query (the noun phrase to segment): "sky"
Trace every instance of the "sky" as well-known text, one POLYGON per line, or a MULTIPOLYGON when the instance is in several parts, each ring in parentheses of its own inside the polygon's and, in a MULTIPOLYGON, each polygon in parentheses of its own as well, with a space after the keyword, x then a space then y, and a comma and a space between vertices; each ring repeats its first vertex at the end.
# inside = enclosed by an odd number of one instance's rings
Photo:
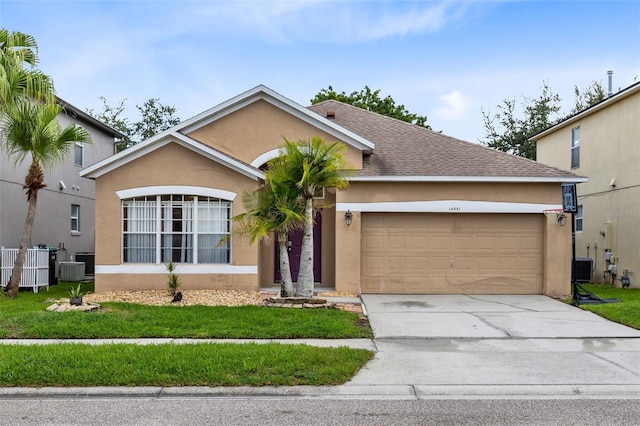
POLYGON ((562 98, 562 111, 568 114, 574 104, 574 87, 585 88, 597 80, 607 89, 607 70, 613 70, 613 92, 640 81, 640 0, 612 1, 431 0, 417 1, 362 1, 314 0, 303 1, 139 0, 116 1, 0 0, 0 27, 33 35, 38 43, 41 70, 52 77, 59 97, 83 110, 102 110, 101 96, 113 106, 125 99, 127 118, 138 120, 136 107, 152 97, 177 108, 177 116, 185 120, 261 84, 306 107, 319 91, 331 85, 335 91, 350 93, 368 87, 394 99, 412 113, 429 117, 427 123, 435 130, 471 142, 486 140, 483 111, 492 116, 505 99, 521 100, 539 96, 545 83, 562 98))

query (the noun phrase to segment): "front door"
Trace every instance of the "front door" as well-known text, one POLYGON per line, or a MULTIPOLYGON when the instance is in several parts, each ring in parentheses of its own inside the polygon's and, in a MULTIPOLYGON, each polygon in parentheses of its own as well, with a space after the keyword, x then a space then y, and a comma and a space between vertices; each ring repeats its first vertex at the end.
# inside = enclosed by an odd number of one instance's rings
MULTIPOLYGON (((288 248, 292 279, 293 282, 297 282, 299 272, 302 243, 304 231, 301 229, 290 232, 288 236, 287 246, 288 248)), ((314 252, 313 257, 313 263, 314 282, 320 282, 321 280, 321 218, 320 212, 316 213, 313 234, 313 248, 314 252)), ((281 276, 279 266, 279 244, 275 243, 275 282, 281 283, 281 276)))

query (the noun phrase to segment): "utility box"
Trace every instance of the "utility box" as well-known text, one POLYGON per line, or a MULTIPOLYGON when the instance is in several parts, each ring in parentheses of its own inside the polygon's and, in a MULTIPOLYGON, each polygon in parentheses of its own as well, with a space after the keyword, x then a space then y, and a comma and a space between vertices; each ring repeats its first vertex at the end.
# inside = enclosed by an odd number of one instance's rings
POLYGON ((95 276, 95 253, 91 252, 77 252, 74 258, 76 262, 83 262, 85 265, 85 276, 95 276))
POLYGON ((80 281, 84 280, 85 274, 85 266, 84 262, 60 262, 60 281, 80 281))
POLYGON ((593 282, 593 259, 586 257, 576 257, 575 264, 575 278, 576 282, 590 283, 593 282))

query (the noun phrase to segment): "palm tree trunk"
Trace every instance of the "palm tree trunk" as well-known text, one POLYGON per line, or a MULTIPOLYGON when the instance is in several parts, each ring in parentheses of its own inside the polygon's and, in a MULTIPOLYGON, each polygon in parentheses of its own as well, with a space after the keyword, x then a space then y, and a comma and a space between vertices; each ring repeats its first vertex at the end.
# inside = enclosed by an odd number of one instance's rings
POLYGON ((281 284, 280 297, 290 297, 294 295, 293 284, 291 274, 287 243, 287 233, 278 233, 279 253, 279 264, 282 283, 281 284))
POLYGON ((38 191, 45 186, 44 181, 44 174, 38 161, 34 160, 31 164, 23 186, 27 191, 28 209, 21 243, 7 288, 8 297, 13 298, 17 297, 27 250, 29 244, 31 239, 33 225, 36 211, 38 191))
POLYGON ((313 267, 313 201, 312 197, 306 198, 305 209, 304 232, 301 250, 300 266, 296 290, 296 296, 307 297, 312 297, 313 295, 314 284, 313 267))
POLYGON ((23 232, 22 239, 14 265, 10 279, 6 289, 7 293, 10 298, 14 298, 18 295, 19 285, 23 270, 27 249, 30 243, 33 225, 35 217, 37 201, 37 192, 31 194, 28 203, 28 209, 23 232))

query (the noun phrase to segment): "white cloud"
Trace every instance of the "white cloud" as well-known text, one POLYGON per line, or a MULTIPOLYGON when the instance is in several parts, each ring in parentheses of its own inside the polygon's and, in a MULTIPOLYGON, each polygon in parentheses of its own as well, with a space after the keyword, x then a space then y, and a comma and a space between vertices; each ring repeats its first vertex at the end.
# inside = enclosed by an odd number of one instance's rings
POLYGON ((471 100, 461 92, 457 90, 455 90, 450 93, 441 96, 440 99, 445 105, 437 110, 436 115, 444 119, 451 120, 459 119, 465 117, 471 106, 471 100))
POLYGON ((390 1, 370 2, 323 0, 311 0, 311 1, 279 2, 271 1, 253 2, 232 2, 196 3, 195 13, 191 9, 185 17, 192 28, 195 24, 203 29, 239 34, 255 33, 274 43, 292 43, 306 41, 345 43, 377 40, 390 37, 438 31, 447 25, 450 21, 460 19, 469 3, 458 1, 401 2, 390 1))

